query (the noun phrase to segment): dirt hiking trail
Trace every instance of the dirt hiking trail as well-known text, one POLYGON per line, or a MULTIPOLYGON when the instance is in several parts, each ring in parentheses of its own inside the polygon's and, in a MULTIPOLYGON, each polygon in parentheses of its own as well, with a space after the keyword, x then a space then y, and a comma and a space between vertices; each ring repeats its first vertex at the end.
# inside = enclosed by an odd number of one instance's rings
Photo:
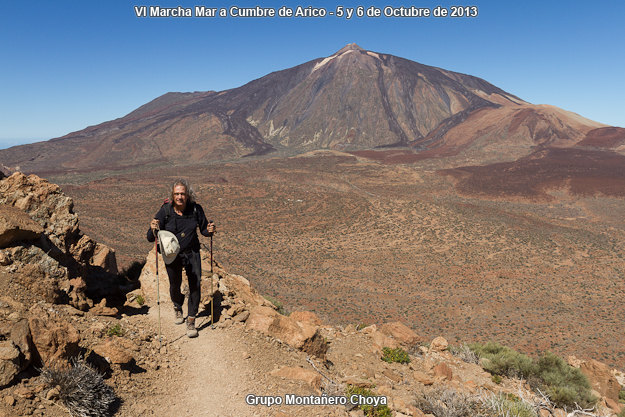
MULTIPOLYGON (((198 337, 191 339, 186 336, 186 324, 178 325, 174 324, 174 315, 172 306, 164 303, 161 307, 161 319, 163 340, 162 357, 166 362, 160 365, 166 367, 164 377, 154 395, 146 395, 141 402, 134 405, 135 412, 144 412, 140 414, 162 417, 178 416, 182 417, 201 416, 229 417, 242 416, 260 416, 258 409, 245 404, 245 389, 250 372, 244 357, 244 353, 231 332, 224 329, 211 328, 209 315, 197 317, 198 337)), ((157 330, 158 322, 158 307, 152 307, 147 317, 157 330)))

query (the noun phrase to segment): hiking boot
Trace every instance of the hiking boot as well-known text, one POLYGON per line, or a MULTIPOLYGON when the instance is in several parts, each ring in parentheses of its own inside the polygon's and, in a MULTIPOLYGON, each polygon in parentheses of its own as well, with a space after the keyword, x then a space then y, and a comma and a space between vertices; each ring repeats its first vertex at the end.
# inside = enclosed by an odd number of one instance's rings
POLYGON ((175 324, 179 325, 184 323, 184 319, 182 310, 174 309, 175 313, 175 317, 174 322, 175 324))
POLYGON ((188 317, 187 320, 187 337, 192 338, 193 338, 198 336, 198 332, 195 326, 195 317, 188 317))

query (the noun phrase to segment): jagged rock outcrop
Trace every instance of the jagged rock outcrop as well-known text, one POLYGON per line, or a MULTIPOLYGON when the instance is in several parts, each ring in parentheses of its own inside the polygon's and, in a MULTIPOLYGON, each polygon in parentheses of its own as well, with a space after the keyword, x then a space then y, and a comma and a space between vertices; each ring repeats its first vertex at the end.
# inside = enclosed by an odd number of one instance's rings
POLYGON ((93 307, 92 297, 99 298, 116 287, 112 285, 118 271, 114 251, 110 248, 94 241, 80 231, 77 214, 73 212, 73 201, 61 191, 60 187, 34 175, 27 175, 17 172, 0 182, 0 249, 0 264, 8 266, 7 270, 15 280, 34 290, 32 295, 49 302, 56 302, 68 297, 72 305, 82 310, 93 307))
POLYGON ((3 295, 0 301, 0 386, 10 385, 20 373, 32 365, 65 364, 79 353, 80 334, 74 326, 63 319, 58 306, 67 303, 80 310, 87 310, 94 306, 93 299, 107 301, 103 297, 118 290, 115 254, 113 250, 94 241, 80 232, 77 214, 73 212, 73 201, 56 185, 34 175, 27 176, 19 173, 0 179, 0 291, 3 295))

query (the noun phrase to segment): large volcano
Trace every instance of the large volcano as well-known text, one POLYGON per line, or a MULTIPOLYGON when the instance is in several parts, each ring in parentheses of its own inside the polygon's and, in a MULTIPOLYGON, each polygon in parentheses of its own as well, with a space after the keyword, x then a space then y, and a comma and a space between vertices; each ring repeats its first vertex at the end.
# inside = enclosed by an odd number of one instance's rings
POLYGON ((421 64, 391 55, 363 50, 355 44, 349 44, 331 56, 313 60, 295 67, 272 73, 234 89, 219 92, 167 93, 121 118, 94 126, 45 142, 19 146, 0 151, 0 161, 5 167, 26 172, 44 173, 124 167, 158 163, 188 163, 234 159, 250 155, 261 155, 279 151, 284 154, 293 154, 317 149, 358 150, 392 146, 407 146, 426 157, 448 156, 469 148, 483 149, 488 155, 483 161, 504 160, 525 156, 537 146, 571 146, 585 138, 587 132, 603 125, 553 107, 532 105, 479 78, 421 64))

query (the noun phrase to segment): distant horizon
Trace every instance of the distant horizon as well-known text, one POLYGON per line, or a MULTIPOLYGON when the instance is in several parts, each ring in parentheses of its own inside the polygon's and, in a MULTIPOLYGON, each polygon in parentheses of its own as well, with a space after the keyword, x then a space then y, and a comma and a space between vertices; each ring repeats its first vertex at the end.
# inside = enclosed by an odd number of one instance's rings
MULTIPOLYGON (((2 46, 6 64, 0 68, 0 149, 23 144, 44 141, 124 116, 144 104, 168 92, 219 91, 238 87, 265 75, 333 54, 348 43, 355 43, 364 49, 394 55, 424 64, 478 77, 530 103, 552 105, 606 125, 625 127, 625 83, 622 78, 625 57, 617 53, 625 42, 625 29, 620 20, 625 13, 625 5, 614 0, 591 6, 578 4, 554 5, 531 1, 519 4, 484 1, 472 1, 479 13, 477 17, 439 18, 400 17, 304 18, 137 17, 133 4, 102 4, 71 1, 60 4, 36 1, 27 4, 8 3, 0 19, 0 35, 11 42, 2 46)), ((322 1, 314 6, 336 12, 338 5, 355 10, 359 4, 322 1)), ((250 0, 235 3, 210 4, 214 8, 256 7, 250 0)), ((162 1, 160 7, 195 7, 197 3, 183 0, 179 2, 162 1)), ((445 1, 418 4, 426 8, 451 7, 445 1)), ((373 2, 362 5, 383 10, 387 5, 373 2)))

